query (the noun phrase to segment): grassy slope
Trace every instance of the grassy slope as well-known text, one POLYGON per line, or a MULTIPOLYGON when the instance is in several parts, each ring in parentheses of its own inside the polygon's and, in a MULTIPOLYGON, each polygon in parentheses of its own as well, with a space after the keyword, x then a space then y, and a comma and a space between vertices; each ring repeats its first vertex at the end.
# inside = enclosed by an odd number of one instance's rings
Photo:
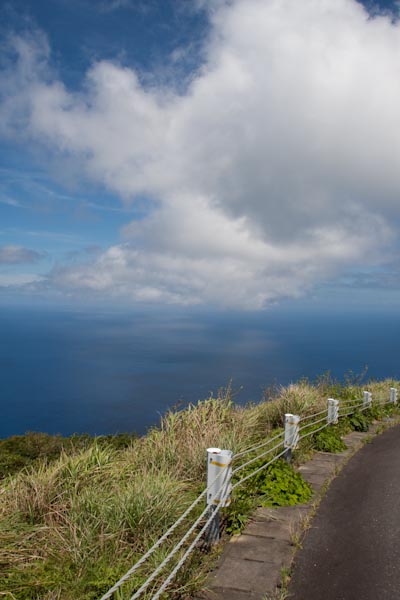
MULTIPOLYGON (((324 380, 313 386, 305 382, 277 390, 274 399, 245 407, 238 407, 232 403, 228 392, 218 398, 211 398, 181 412, 170 412, 162 420, 161 427, 150 431, 146 437, 126 439, 119 444, 111 439, 85 440, 78 444, 63 443, 65 450, 55 451, 51 462, 36 456, 34 465, 4 479, 0 488, 0 596, 24 600, 87 600, 99 598, 176 519, 204 487, 205 448, 217 445, 237 452, 265 439, 281 426, 285 411, 303 415, 325 408, 327 396, 350 398, 360 396, 362 389, 355 385, 341 387, 324 380)), ((194 567, 192 562, 175 583, 176 596, 196 585, 196 576, 190 572, 194 567)), ((130 592, 167 550, 158 550, 153 562, 126 586, 119 600, 130 598, 130 592)), ((389 387, 399 385, 392 380, 368 385, 373 394, 388 395, 389 387)), ((178 535, 186 530, 194 518, 193 514, 178 535)))

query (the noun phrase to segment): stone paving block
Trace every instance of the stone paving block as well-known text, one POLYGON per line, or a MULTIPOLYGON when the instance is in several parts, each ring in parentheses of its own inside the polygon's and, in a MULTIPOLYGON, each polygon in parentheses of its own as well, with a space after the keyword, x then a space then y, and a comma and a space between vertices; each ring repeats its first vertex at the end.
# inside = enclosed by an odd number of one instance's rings
POLYGON ((318 454, 309 462, 312 464, 329 468, 336 466, 339 461, 337 457, 337 455, 333 454, 332 455, 322 454, 318 454))
POLYGON ((290 518, 294 520, 299 517, 299 518, 308 512, 311 507, 310 503, 298 505, 272 508, 259 508, 256 512, 257 519, 260 514, 264 514, 270 517, 281 520, 290 518))
POLYGON ((257 509, 253 520, 258 522, 263 520, 284 522, 288 523, 290 527, 302 521, 302 520, 311 508, 311 503, 299 505, 282 507, 268 508, 265 507, 257 509))
POLYGON ((253 560, 267 562, 275 564, 279 569, 284 562, 285 557, 292 544, 289 539, 284 540, 272 538, 268 539, 261 537, 249 535, 246 530, 246 534, 239 535, 235 542, 229 545, 227 556, 234 558, 242 558, 246 560, 253 560))
MULTIPOLYGON (((340 452, 335 454, 335 457, 337 457, 339 463, 341 464, 345 458, 351 455, 351 449, 348 448, 342 452, 340 452)), ((345 438, 343 438, 344 443, 347 445, 345 438)))
MULTIPOLYGON (((278 507, 274 509, 262 508, 258 508, 254 521, 256 522, 260 522, 264 520, 270 521, 272 515, 272 519, 286 525, 290 532, 298 528, 309 512, 311 508, 311 503, 307 503, 307 504, 283 507, 278 507)), ((248 529, 248 528, 250 524, 246 527, 246 534, 248 529)))
POLYGON ((217 572, 210 579, 211 589, 216 589, 220 588, 245 592, 251 592, 260 598, 268 591, 274 589, 278 583, 280 572, 275 563, 230 558, 229 561, 225 561, 217 572))
POLYGON ((275 538, 283 540, 290 540, 290 526, 289 522, 285 521, 276 520, 272 521, 262 520, 260 521, 253 521, 246 526, 246 534, 254 536, 270 538, 275 538))
POLYGON ((349 434, 343 438, 344 442, 349 446, 356 446, 361 443, 367 437, 372 434, 369 432, 354 432, 351 434, 349 434))
POLYGON ((336 471, 336 465, 332 464, 328 466, 316 463, 315 463, 311 465, 306 465, 299 467, 298 471, 304 475, 306 473, 314 473, 323 475, 327 478, 336 471))
POLYGON ((313 490, 318 492, 322 487, 324 484, 328 479, 327 475, 323 473, 316 473, 310 472, 312 473, 302 473, 302 475, 304 479, 313 489, 313 490))
POLYGON ((215 588, 201 593, 201 595, 195 597, 194 600, 248 600, 255 599, 260 600, 260 596, 250 591, 240 591, 231 589, 223 588, 215 588))
POLYGON ((325 477, 325 479, 329 478, 335 471, 337 467, 323 467, 319 465, 305 465, 298 468, 298 470, 302 475, 303 477, 314 474, 320 476, 325 477))

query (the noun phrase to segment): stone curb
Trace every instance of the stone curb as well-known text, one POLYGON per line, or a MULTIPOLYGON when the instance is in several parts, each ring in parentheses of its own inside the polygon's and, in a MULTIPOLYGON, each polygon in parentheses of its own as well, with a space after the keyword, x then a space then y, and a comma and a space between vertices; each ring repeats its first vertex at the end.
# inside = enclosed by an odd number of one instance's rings
POLYGON ((312 458, 298 468, 304 478, 313 488, 313 496, 310 502, 302 505, 274 508, 258 508, 242 534, 232 537, 224 548, 215 570, 210 574, 205 589, 198 593, 193 600, 272 600, 279 597, 279 589, 281 585, 282 573, 290 570, 295 553, 320 501, 332 479, 336 476, 346 463, 364 444, 368 439, 380 433, 387 428, 400 423, 400 418, 374 423, 366 433, 353 432, 343 437, 347 451, 337 454, 315 452, 312 458))

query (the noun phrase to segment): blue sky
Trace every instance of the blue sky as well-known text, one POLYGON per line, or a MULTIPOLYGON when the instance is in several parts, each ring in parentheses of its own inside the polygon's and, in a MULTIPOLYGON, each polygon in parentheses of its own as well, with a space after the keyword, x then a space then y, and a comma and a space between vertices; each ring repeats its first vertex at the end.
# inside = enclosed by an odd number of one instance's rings
POLYGON ((353 0, 146 0, 20 0, 1 2, 0 117, 0 296, 2 302, 104 303, 125 305, 192 305, 257 310, 279 302, 317 303, 342 301, 395 305, 399 295, 398 239, 400 176, 399 80, 400 30, 397 1, 361 4, 353 0))

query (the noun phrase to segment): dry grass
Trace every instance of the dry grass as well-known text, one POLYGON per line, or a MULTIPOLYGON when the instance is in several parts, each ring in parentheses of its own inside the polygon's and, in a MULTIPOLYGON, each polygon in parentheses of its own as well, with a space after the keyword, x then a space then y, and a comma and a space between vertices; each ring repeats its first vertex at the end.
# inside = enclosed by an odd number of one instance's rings
MULTIPOLYGON (((265 399, 261 403, 240 407, 232 403, 229 389, 217 398, 210 398, 179 412, 169 412, 162 419, 161 426, 150 431, 147 436, 132 441, 132 445, 126 449, 118 450, 94 442, 88 449, 63 454, 51 464, 39 464, 3 481, 0 492, 0 596, 24 600, 97 600, 177 518, 205 486, 205 449, 216 445, 237 452, 267 438, 275 428, 282 426, 284 412, 308 414, 325 408, 328 389, 326 381, 316 387, 304 382, 277 389, 273 399, 265 399)), ((183 595, 201 581, 192 568, 200 558, 195 556, 194 561, 179 578, 176 587, 180 592, 168 592, 167 598, 183 595)), ((129 592, 142 581, 148 571, 167 550, 160 549, 147 569, 140 572, 117 598, 123 600, 130 597, 129 592)), ((388 394, 388 389, 396 382, 386 381, 368 386, 374 394, 388 394)), ((362 388, 355 386, 351 393, 361 394, 362 388)))

